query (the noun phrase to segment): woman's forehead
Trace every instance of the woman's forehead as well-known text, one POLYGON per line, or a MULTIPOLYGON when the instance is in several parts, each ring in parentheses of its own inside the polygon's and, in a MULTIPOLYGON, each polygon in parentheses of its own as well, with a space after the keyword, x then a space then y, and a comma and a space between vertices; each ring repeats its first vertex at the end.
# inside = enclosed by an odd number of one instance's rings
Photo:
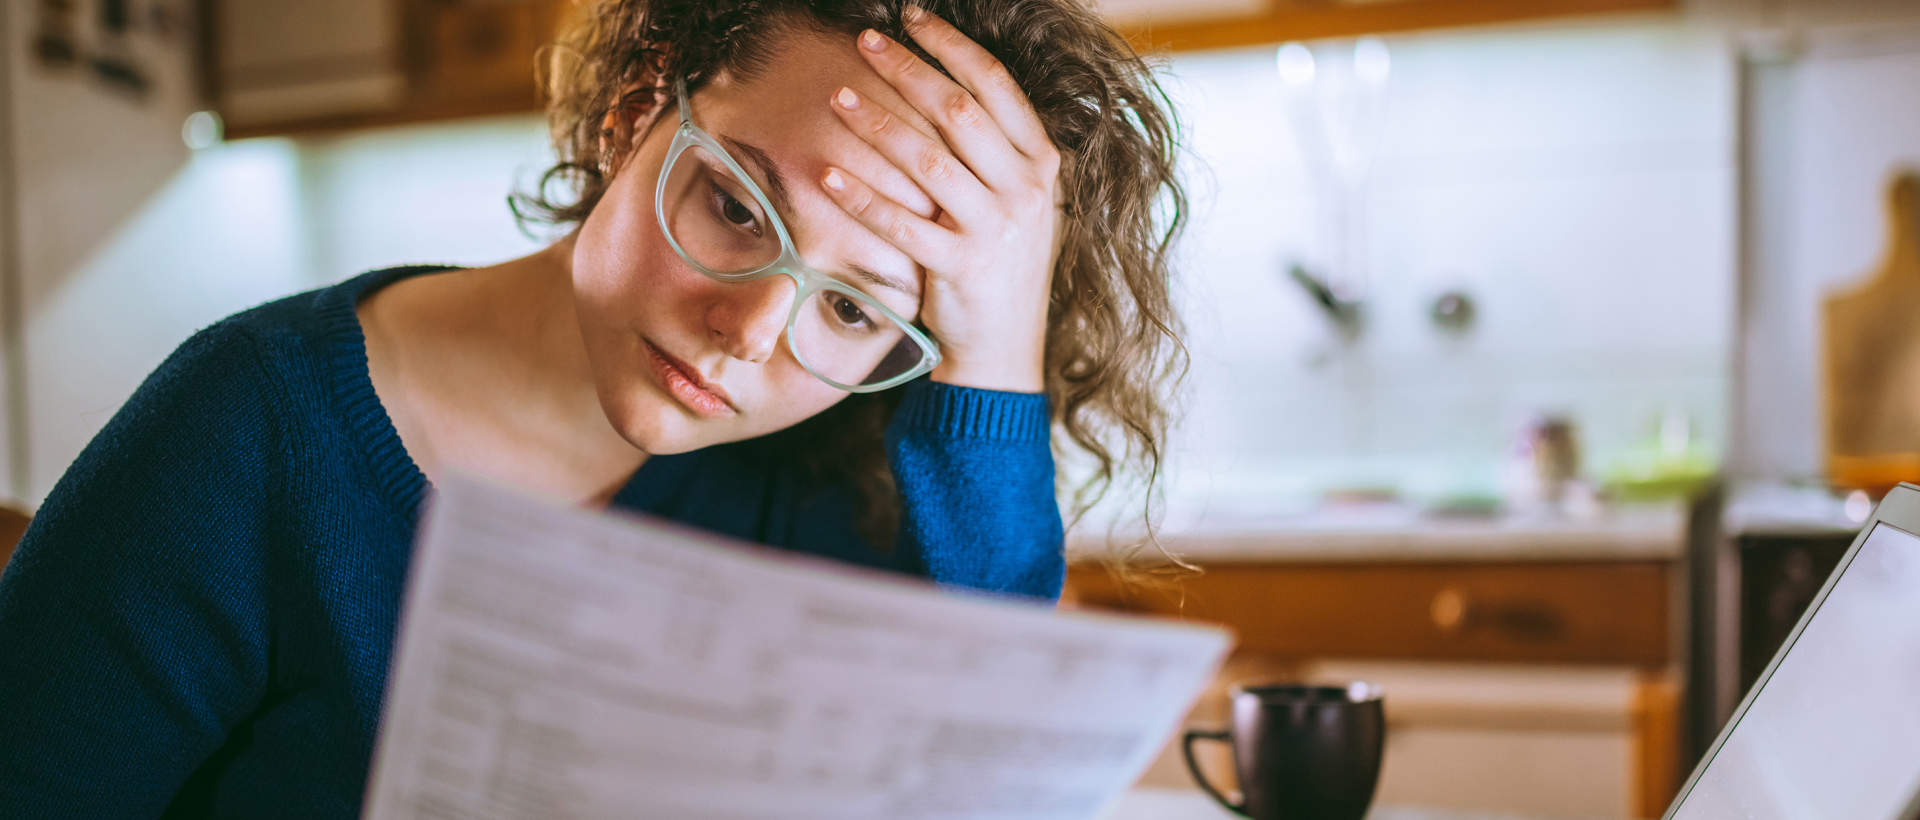
POLYGON ((863 97, 863 105, 881 105, 924 134, 937 134, 933 127, 858 55, 851 37, 829 39, 823 35, 796 36, 751 78, 743 81, 722 75, 695 92, 691 101, 693 122, 719 140, 773 199, 801 251, 810 263, 836 273, 852 265, 918 279, 919 271, 910 258, 848 215, 821 190, 820 181, 829 166, 842 169, 926 220, 938 217, 938 208, 915 183, 863 139, 851 131, 830 106, 830 99, 844 86, 863 97))
POLYGON ((831 116, 824 104, 840 87, 851 87, 863 97, 898 112, 917 129, 933 134, 931 122, 914 110, 892 86, 869 66, 858 50, 854 36, 801 29, 779 40, 769 57, 748 76, 737 78, 723 72, 708 86, 730 98, 783 113, 815 112, 831 116))
POLYGON ((829 165, 844 169, 927 219, 935 214, 935 206, 917 186, 858 135, 854 134, 831 108, 829 100, 844 86, 861 96, 863 105, 878 106, 932 139, 938 130, 860 57, 851 36, 810 33, 792 35, 754 75, 742 81, 723 74, 694 94, 695 122, 724 141, 748 146, 747 153, 759 153, 778 164, 790 188, 814 187, 829 165))

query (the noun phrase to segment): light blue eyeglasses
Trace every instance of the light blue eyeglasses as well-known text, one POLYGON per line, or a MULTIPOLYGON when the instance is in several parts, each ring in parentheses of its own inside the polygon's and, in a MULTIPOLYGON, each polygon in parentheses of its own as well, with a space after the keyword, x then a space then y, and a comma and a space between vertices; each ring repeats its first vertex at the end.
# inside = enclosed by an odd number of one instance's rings
POLYGON ((797 284, 784 335, 791 352, 807 371, 834 387, 855 393, 885 390, 933 370, 942 360, 936 343, 881 299, 896 301, 900 310, 915 311, 917 295, 875 285, 873 294, 810 267, 803 262, 787 230, 762 190, 716 139, 692 123, 684 80, 676 86, 680 121, 659 175, 655 206, 664 235, 675 252, 693 268, 714 279, 735 284, 782 274, 797 284))

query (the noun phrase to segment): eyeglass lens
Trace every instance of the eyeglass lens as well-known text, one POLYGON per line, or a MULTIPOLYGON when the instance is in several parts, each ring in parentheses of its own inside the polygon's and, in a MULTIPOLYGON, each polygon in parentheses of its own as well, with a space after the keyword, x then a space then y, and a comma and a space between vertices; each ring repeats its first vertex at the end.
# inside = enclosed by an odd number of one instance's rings
MULTIPOLYGON (((721 159, 702 146, 693 145, 670 159, 663 190, 663 223, 674 241, 691 262, 719 274, 745 274, 762 269, 780 259, 783 247, 771 214, 765 213, 746 182, 738 178, 721 159)), ((875 385, 905 373, 920 363, 925 354, 905 330, 878 307, 879 301, 848 284, 836 283, 815 288, 796 307, 788 338, 794 355, 815 374, 844 386, 875 385)))

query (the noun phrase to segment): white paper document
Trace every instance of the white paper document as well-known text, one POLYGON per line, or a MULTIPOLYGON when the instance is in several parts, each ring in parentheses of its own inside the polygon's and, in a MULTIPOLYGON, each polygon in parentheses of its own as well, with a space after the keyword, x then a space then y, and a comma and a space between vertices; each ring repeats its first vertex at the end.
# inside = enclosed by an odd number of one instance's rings
POLYGON ((417 546, 364 816, 370 820, 856 818, 997 818, 1089 820, 1137 778, 1214 673, 1231 640, 1219 630, 1178 624, 1063 613, 1042 606, 957 595, 906 579, 849 571, 664 525, 558 507, 454 476, 438 486, 417 546))

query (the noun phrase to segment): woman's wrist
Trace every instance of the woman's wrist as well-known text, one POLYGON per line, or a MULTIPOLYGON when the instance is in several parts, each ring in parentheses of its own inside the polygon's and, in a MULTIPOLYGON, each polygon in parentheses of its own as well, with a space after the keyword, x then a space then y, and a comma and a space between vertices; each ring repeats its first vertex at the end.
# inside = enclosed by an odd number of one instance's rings
POLYGON ((987 439, 1010 441, 1047 442, 1051 436, 1051 403, 1045 393, 990 389, 948 384, 927 379, 911 383, 889 425, 889 436, 930 434, 945 439, 987 439))
POLYGON ((997 357, 987 360, 973 360, 963 357, 948 357, 930 373, 932 381, 959 386, 1013 392, 1038 393, 1044 390, 1044 377, 1040 357, 1036 355, 1031 357, 997 357))
MULTIPOLYGON (((1044 287, 1049 271, 1043 270, 1029 276, 1043 284, 1029 293, 1007 288, 992 304, 961 298, 941 300, 947 311, 924 311, 929 327, 940 342, 941 363, 930 373, 932 381, 968 387, 1015 392, 1038 393, 1044 391, 1044 354, 1046 342, 1047 302, 1044 287)), ((938 286, 928 292, 940 293, 938 286)))

